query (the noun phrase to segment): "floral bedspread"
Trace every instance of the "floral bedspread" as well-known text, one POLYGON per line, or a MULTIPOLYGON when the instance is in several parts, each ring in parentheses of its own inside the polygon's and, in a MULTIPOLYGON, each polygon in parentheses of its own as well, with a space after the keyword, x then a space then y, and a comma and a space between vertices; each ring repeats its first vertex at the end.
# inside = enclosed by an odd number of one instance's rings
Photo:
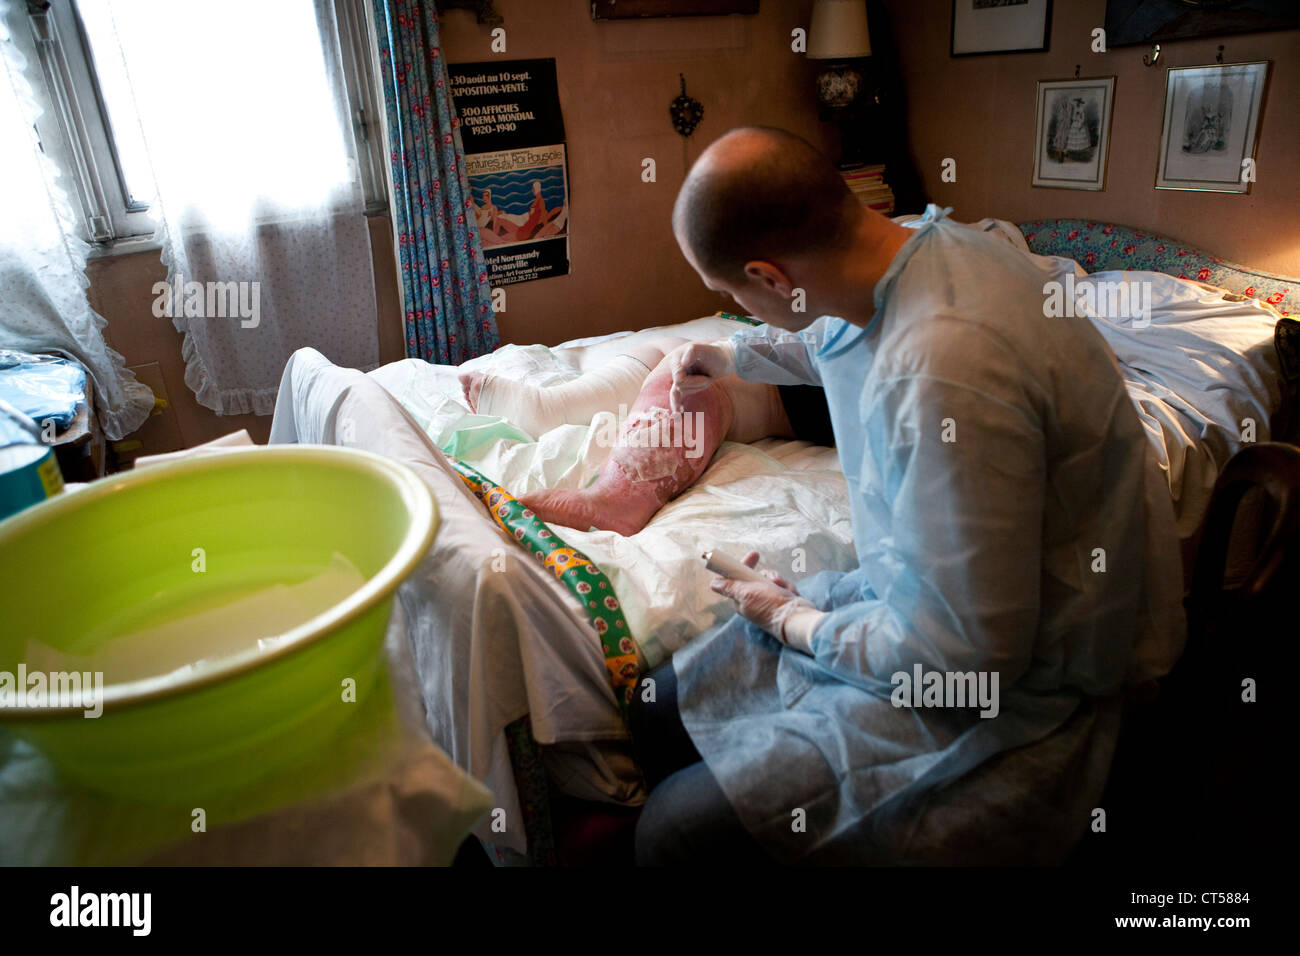
POLYGON ((1155 271, 1211 284, 1246 296, 1261 298, 1285 316, 1300 313, 1300 280, 1257 270, 1230 262, 1174 240, 1111 223, 1078 219, 1046 219, 1018 223, 1032 252, 1043 255, 1063 256, 1076 260, 1088 272, 1123 270, 1155 271))

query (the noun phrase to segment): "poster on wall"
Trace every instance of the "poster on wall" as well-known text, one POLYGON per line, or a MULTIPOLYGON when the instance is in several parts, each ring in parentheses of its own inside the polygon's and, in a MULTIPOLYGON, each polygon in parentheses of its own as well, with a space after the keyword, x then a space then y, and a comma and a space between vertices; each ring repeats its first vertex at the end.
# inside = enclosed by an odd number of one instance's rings
POLYGON ((568 236, 569 196, 564 129, 558 95, 554 58, 453 64, 448 66, 452 96, 460 121, 467 173, 491 284, 497 286, 569 274, 568 236))

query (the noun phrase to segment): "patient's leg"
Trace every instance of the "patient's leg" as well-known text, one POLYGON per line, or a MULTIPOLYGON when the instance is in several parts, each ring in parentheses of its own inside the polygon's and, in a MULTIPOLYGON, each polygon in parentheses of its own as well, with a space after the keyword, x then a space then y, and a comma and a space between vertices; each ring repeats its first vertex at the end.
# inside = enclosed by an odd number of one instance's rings
POLYGON ((775 385, 753 382, 735 377, 729 377, 718 381, 714 387, 722 389, 727 395, 734 410, 732 422, 725 436, 726 440, 742 443, 750 443, 768 437, 795 438, 795 433, 785 409, 780 392, 775 385))
POLYGON ((594 527, 629 535, 637 533, 664 504, 693 484, 703 471, 734 420, 734 409, 726 390, 716 385, 687 396, 682 412, 670 413, 671 366, 665 360, 649 375, 618 434, 617 441, 595 482, 583 490, 548 489, 531 492, 518 499, 545 521, 585 530, 594 527))
POLYGON ((502 417, 536 437, 562 424, 587 424, 600 411, 615 411, 630 406, 636 401, 646 377, 670 350, 686 340, 672 336, 658 336, 655 340, 630 343, 624 353, 614 356, 600 366, 560 385, 542 386, 496 377, 483 370, 461 372, 459 377, 466 402, 474 412, 502 417))
POLYGON ((595 482, 583 490, 538 490, 519 499, 545 521, 582 529, 593 527, 629 535, 640 531, 663 505, 693 485, 707 467, 722 439, 748 443, 768 436, 794 437, 776 387, 733 377, 717 381, 709 388, 686 396, 684 412, 674 415, 669 413, 673 355, 665 356, 646 380, 619 433, 618 442, 595 482))

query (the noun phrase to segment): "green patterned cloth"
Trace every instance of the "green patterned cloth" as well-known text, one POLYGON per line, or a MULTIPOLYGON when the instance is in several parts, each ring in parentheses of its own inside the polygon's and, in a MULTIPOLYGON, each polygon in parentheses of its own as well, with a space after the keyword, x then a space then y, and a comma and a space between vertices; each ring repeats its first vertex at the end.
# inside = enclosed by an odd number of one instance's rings
POLYGON ((611 583, 605 574, 584 554, 566 545, 544 522, 501 487, 452 456, 451 461, 463 480, 488 509, 494 521, 556 576, 581 603, 600 641, 620 708, 625 712, 635 687, 638 675, 637 647, 611 583))

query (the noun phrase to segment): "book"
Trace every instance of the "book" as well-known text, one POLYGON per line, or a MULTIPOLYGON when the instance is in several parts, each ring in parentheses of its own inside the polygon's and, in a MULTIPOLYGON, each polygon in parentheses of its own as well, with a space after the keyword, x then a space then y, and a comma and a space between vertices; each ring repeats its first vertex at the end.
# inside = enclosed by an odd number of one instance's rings
POLYGON ((862 203, 872 209, 886 215, 892 214, 894 208, 895 200, 892 190, 884 180, 884 166, 879 164, 841 171, 841 175, 852 193, 862 203))

